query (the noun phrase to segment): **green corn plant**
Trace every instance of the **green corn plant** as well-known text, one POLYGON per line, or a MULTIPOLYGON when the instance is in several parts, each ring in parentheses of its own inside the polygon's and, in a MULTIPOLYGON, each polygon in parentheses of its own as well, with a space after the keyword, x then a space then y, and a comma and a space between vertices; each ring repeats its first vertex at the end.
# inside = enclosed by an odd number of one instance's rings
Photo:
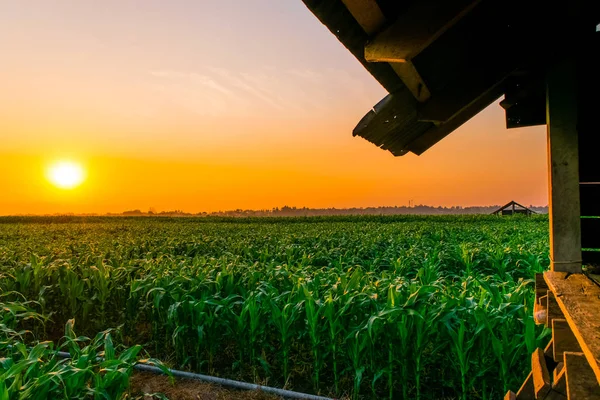
MULTIPOLYGON (((14 340, 9 344, 0 340, 0 352, 4 357, 0 358, 0 399, 29 399, 40 400, 50 398, 79 398, 83 399, 100 398, 122 398, 128 388, 133 366, 137 361, 142 346, 134 346, 119 353, 113 343, 111 331, 109 330, 99 333, 93 341, 74 333, 74 320, 69 320, 65 327, 65 341, 61 347, 67 347, 72 357, 68 359, 58 358, 53 342, 40 342, 30 347, 23 342, 14 340)), ((166 374, 171 374, 162 363, 151 359, 150 362, 159 366, 166 374)))
POLYGON ((352 397, 354 399, 358 399, 365 369, 364 361, 365 355, 365 351, 368 347, 368 342, 369 338, 362 326, 361 328, 355 329, 348 337, 349 344, 348 353, 351 360, 352 368, 354 373, 352 397))
POLYGON ((293 326, 297 320, 300 313, 298 305, 293 303, 295 295, 293 291, 282 293, 282 294, 270 300, 271 315, 271 319, 279 333, 281 342, 283 365, 283 373, 284 381, 287 385, 290 377, 290 361, 291 341, 294 335, 293 326), (277 302, 281 302, 284 304, 280 307, 277 302))
MULTIPOLYGON (((81 396, 77 388, 85 381, 89 391, 80 397, 106 396, 108 385, 94 393, 97 365, 87 361, 107 347, 105 328, 123 325, 123 339, 110 332, 112 342, 145 343, 155 355, 198 372, 207 371, 226 377, 274 381, 300 388, 312 385, 313 391, 338 396, 436 399, 441 398, 495 398, 524 379, 530 349, 545 345, 549 338, 546 330, 532 323, 533 274, 549 267, 547 218, 503 219, 480 216, 364 216, 285 219, 179 219, 157 218, 131 219, 90 218, 0 219, 0 290, 2 303, 27 303, 45 317, 21 320, 5 310, 0 318, 0 344, 22 343, 32 349, 34 335, 53 340, 69 318, 77 318, 80 335, 61 339, 82 366, 64 365, 62 375, 39 372, 50 391, 63 390, 58 397, 81 396), (71 376, 68 387, 52 376, 71 376), (449 360, 450 369, 439 366, 439 359, 449 360), (84 351, 92 342, 101 347, 84 351), (95 342, 99 330, 105 333, 95 342)), ((121 374, 108 367, 104 373, 119 382, 121 374)), ((42 357, 39 368, 61 361, 42 357)), ((17 365, 29 356, 10 353, 17 365)), ((21 374, 14 379, 30 379, 21 374)))
POLYGON ((238 359, 236 360, 236 364, 239 368, 243 367, 248 348, 247 333, 246 329, 249 323, 248 318, 248 312, 249 308, 244 306, 244 300, 238 295, 238 299, 233 303, 229 309, 232 321, 227 327, 230 335, 237 346, 238 355, 238 359))
POLYGON ((329 334, 327 342, 328 342, 332 359, 332 365, 334 377, 334 392, 336 395, 340 393, 339 383, 340 379, 339 356, 340 358, 338 344, 340 336, 345 329, 346 328, 344 323, 351 301, 351 299, 340 305, 341 301, 339 297, 333 297, 331 293, 329 293, 325 300, 323 308, 323 316, 326 318, 327 330, 329 334))
POLYGON ((262 330, 261 322, 262 318, 261 319, 262 310, 258 301, 258 293, 253 293, 246 300, 244 306, 248 315, 249 323, 249 330, 248 334, 249 338, 249 343, 251 356, 250 361, 252 368, 254 380, 257 381, 258 377, 256 367, 257 355, 259 352, 257 351, 260 344, 260 338, 262 330))
POLYGON ((313 360, 313 388, 318 392, 320 384, 320 372, 322 363, 320 347, 321 341, 321 326, 320 322, 321 312, 320 302, 316 301, 305 285, 302 288, 304 296, 304 305, 308 334, 310 338, 313 360))

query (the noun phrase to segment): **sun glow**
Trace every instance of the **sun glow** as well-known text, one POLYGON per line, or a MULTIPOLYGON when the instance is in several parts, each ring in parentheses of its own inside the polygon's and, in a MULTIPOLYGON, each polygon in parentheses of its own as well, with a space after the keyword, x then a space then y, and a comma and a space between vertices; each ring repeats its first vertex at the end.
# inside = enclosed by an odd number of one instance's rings
POLYGON ((80 185, 84 180, 85 176, 83 168, 80 164, 70 161, 60 161, 53 164, 48 168, 47 175, 50 182, 55 186, 62 189, 71 189, 80 185))

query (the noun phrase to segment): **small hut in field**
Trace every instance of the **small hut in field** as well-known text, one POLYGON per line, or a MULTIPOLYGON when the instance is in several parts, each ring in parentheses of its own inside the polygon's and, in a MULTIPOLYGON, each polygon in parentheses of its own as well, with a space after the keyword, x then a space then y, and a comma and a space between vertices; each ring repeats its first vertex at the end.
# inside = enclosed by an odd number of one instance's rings
POLYGON ((511 215, 520 214, 524 215, 529 216, 536 213, 536 212, 514 201, 512 201, 507 204, 501 207, 491 214, 502 216, 507 215, 511 215))

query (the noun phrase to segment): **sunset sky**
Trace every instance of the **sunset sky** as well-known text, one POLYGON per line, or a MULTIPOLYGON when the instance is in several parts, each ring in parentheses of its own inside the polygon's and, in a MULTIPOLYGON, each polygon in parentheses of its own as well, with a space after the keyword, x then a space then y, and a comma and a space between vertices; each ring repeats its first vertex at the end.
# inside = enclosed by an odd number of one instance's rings
POLYGON ((351 134, 358 120, 387 93, 299 0, 176 0, 35 1, 3 1, 0 17, 0 214, 119 212, 130 209, 183 210, 191 212, 288 206, 307 207, 354 207, 408 205, 408 201, 437 206, 503 204, 513 199, 523 204, 547 205, 546 148, 545 127, 505 130, 503 111, 496 103, 421 156, 396 157, 351 134), (46 178, 51 164, 62 159, 82 164, 86 180, 76 188, 58 188, 46 178))

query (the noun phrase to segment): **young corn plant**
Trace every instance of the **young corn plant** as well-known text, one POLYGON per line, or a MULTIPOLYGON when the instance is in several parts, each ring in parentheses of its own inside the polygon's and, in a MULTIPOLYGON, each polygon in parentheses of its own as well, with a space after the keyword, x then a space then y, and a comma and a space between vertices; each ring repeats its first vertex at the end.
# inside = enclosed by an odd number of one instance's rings
POLYGON ((337 396, 340 392, 339 384, 340 378, 340 373, 339 364, 340 352, 338 342, 340 341, 340 337, 346 328, 345 323, 348 310, 351 304, 351 300, 350 299, 342 304, 342 302, 339 297, 335 297, 330 293, 325 300, 323 308, 323 315, 326 321, 328 336, 327 342, 329 346, 329 351, 331 355, 334 383, 334 392, 337 396))
POLYGON ((348 352, 351 362, 354 375, 352 397, 354 400, 358 399, 365 369, 364 359, 366 355, 365 351, 368 347, 369 337, 364 327, 359 327, 351 332, 347 339, 349 343, 348 352))
POLYGON ((322 309, 320 302, 316 300, 307 288, 303 285, 304 304, 307 328, 311 343, 311 347, 313 359, 313 386, 315 391, 319 392, 320 380, 320 373, 322 362, 320 346, 321 342, 321 326, 320 322, 322 309))
POLYGON ((294 301, 296 293, 292 292, 286 292, 273 299, 270 300, 271 314, 271 319, 276 328, 280 336, 282 353, 284 383, 287 385, 290 378, 290 361, 291 341, 294 335, 293 326, 298 319, 300 314, 300 309, 294 301), (283 303, 281 307, 277 303, 283 303))
MULTIPOLYGON (((362 398, 470 398, 486 400, 498 397, 505 387, 514 390, 528 369, 528 353, 547 342, 548 336, 530 317, 533 297, 532 275, 549 267, 547 221, 544 216, 525 219, 504 219, 481 216, 364 216, 285 219, 244 219, 92 218, 0 219, 0 293, 13 293, 1 298, 2 303, 36 301, 29 305, 46 316, 40 320, 33 318, 14 326, 11 311, 3 311, 2 343, 26 342, 28 353, 34 345, 31 334, 46 333, 41 338, 55 339, 67 319, 77 317, 82 339, 74 342, 81 349, 90 346, 99 331, 123 324, 126 344, 145 343, 157 355, 197 372, 207 371, 226 377, 264 382, 266 378, 299 388, 313 386, 313 390, 338 397, 347 394, 362 398), (446 367, 440 366, 439 359, 450 360, 446 367)), ((82 368, 69 365, 61 377, 73 375, 69 396, 84 380, 92 398, 96 370, 83 362, 90 352, 77 360, 82 368)), ((99 339, 103 348, 110 347, 105 334, 99 339)), ((17 363, 29 357, 19 353, 17 363)), ((65 391, 57 377, 53 382, 65 391)))

